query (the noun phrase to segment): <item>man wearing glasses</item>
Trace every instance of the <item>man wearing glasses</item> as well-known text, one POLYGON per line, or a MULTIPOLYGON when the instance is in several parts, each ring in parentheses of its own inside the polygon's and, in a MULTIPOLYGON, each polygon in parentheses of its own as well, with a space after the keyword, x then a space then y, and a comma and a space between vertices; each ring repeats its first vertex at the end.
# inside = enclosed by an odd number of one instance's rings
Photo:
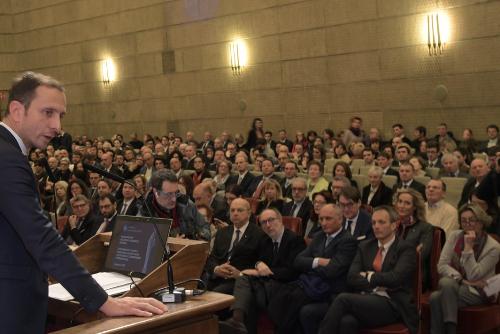
POLYGON ((254 268, 243 270, 243 276, 237 278, 234 287, 235 302, 231 308, 233 312, 233 317, 227 321, 220 323, 221 332, 243 332, 256 333, 258 311, 266 309, 269 298, 273 291, 281 284, 295 280, 298 276, 298 271, 293 268, 293 263, 297 254, 306 247, 303 239, 284 227, 281 214, 275 209, 265 209, 259 216, 260 225, 268 237, 265 241, 254 268))
POLYGON ((345 229, 358 241, 374 238, 371 217, 365 210, 360 209, 361 203, 361 196, 357 188, 353 187, 346 187, 340 192, 339 204, 342 209, 344 218, 343 224, 345 229))
POLYGON ((146 202, 139 211, 140 216, 148 217, 151 216, 163 218, 169 218, 173 220, 170 236, 210 241, 210 228, 196 208, 193 202, 185 195, 179 192, 177 176, 171 171, 165 169, 153 173, 150 182, 152 189, 145 198, 146 202))
POLYGON ((95 234, 99 227, 101 222, 91 209, 91 203, 89 199, 82 194, 74 196, 70 201, 73 213, 68 219, 68 221, 62 233, 62 236, 69 245, 75 243, 79 245, 86 241, 95 234))
POLYGON ((295 178, 291 181, 292 199, 294 200, 284 204, 282 211, 283 216, 297 217, 301 218, 303 227, 301 231, 305 231, 306 225, 309 220, 312 209, 312 203, 307 196, 307 181, 303 178, 295 178))

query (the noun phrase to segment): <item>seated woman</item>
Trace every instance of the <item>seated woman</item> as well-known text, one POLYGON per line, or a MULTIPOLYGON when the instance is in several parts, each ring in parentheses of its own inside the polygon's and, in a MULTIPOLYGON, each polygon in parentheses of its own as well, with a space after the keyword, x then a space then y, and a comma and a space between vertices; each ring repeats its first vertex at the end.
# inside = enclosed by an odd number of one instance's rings
POLYGON ((426 174, 425 167, 425 163, 423 159, 423 158, 415 156, 409 160, 409 162, 414 168, 414 176, 422 177, 423 176, 429 176, 426 174))
POLYGON ((216 169, 216 173, 217 173, 214 178, 213 178, 217 185, 217 191, 225 191, 226 185, 226 183, 228 179, 231 175, 232 165, 230 161, 226 160, 222 160, 217 162, 216 169))
POLYGON ((336 147, 334 149, 334 157, 335 159, 339 159, 349 164, 350 164, 351 160, 350 156, 348 154, 346 146, 342 143, 338 143, 336 147))
POLYGON ((312 239, 315 233, 321 230, 321 226, 319 224, 319 212, 324 205, 328 204, 333 203, 333 198, 331 192, 327 190, 323 190, 312 195, 313 210, 312 210, 309 221, 308 220, 304 234, 305 238, 312 239))
POLYGON ((399 216, 398 228, 397 235, 415 247, 421 249, 423 268, 423 287, 424 291, 429 287, 430 277, 430 255, 432 247, 433 235, 433 226, 426 221, 425 204, 421 194, 413 189, 400 189, 396 195, 394 207, 399 216))
POLYGON ((438 265, 438 271, 441 277, 438 290, 432 293, 430 298, 431 318, 431 333, 456 333, 457 316, 459 308, 471 305, 487 304, 493 300, 486 296, 483 290, 486 280, 495 275, 495 270, 500 254, 500 244, 487 234, 485 230, 491 224, 491 218, 477 204, 466 204, 459 209, 460 224, 462 229, 451 232, 447 239, 441 254, 438 265))
POLYGON ((270 208, 274 208, 281 212, 283 207, 284 200, 283 200, 281 187, 277 181, 273 179, 267 179, 263 184, 261 196, 256 209, 255 215, 258 216, 265 209, 270 208))
POLYGON ((332 177, 339 176, 343 176, 348 178, 351 183, 352 187, 358 187, 357 183, 356 181, 352 179, 352 172, 349 166, 349 164, 343 161, 338 161, 334 166, 333 168, 332 177))
POLYGON ((307 168, 307 172, 308 176, 307 183, 307 194, 311 200, 312 198, 312 194, 319 192, 323 190, 327 190, 329 184, 327 180, 323 176, 324 168, 322 164, 313 160, 309 162, 307 168))

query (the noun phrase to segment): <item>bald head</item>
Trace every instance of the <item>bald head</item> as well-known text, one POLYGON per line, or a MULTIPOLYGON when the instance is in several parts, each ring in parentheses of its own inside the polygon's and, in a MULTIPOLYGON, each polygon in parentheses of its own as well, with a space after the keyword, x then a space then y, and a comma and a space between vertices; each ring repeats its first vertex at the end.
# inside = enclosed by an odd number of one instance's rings
POLYGON ((250 205, 248 201, 244 199, 240 198, 236 198, 231 202, 230 211, 230 219, 236 228, 240 228, 248 222, 250 217, 250 205))

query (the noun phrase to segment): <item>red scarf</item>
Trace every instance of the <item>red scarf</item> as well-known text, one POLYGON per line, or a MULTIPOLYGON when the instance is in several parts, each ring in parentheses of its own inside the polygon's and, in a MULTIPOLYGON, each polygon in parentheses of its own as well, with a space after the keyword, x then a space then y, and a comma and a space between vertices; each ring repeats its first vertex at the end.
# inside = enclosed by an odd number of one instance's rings
POLYGON ((179 223, 179 219, 175 206, 173 209, 169 210, 164 209, 158 202, 157 204, 156 198, 153 197, 153 203, 152 201, 153 208, 160 218, 169 218, 173 219, 172 226, 172 228, 179 228, 180 224, 179 223))

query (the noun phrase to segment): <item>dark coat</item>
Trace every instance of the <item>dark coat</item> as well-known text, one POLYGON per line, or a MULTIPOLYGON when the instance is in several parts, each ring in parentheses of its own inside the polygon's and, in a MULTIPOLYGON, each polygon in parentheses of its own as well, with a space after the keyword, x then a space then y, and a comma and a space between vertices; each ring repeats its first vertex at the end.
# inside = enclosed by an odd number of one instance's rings
POLYGON ((374 208, 381 205, 392 205, 392 198, 393 194, 392 190, 388 187, 382 182, 381 183, 371 200, 370 203, 367 203, 370 192, 370 185, 365 186, 363 189, 361 202, 374 208))
POLYGON ((22 153, 15 139, 8 130, 0 126, 0 187, 0 289, 1 293, 0 304, 0 322, 4 333, 44 333, 48 302, 47 287, 47 274, 55 277, 81 304, 89 312, 96 312, 107 299, 107 295, 80 264, 50 221, 44 216, 39 204, 39 197, 34 176, 27 159, 22 153))

